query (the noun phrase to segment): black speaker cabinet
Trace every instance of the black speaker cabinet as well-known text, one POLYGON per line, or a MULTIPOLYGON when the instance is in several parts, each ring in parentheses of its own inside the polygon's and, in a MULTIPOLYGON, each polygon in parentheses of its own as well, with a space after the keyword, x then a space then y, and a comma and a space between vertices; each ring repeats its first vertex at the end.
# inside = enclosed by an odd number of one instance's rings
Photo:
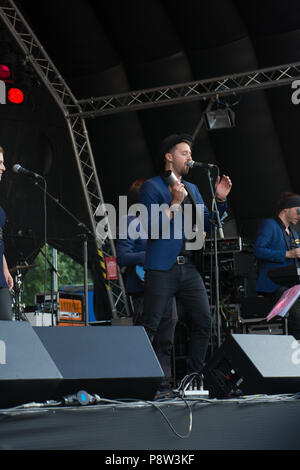
POLYGON ((52 359, 33 329, 29 323, 24 322, 0 321, 0 407, 5 408, 32 402, 43 402, 54 397, 62 376, 52 359))
POLYGON ((210 391, 210 398, 222 398, 258 394, 280 394, 300 392, 300 345, 293 336, 281 335, 243 334, 234 334, 228 337, 205 367, 203 371, 205 388, 210 391))
POLYGON ((127 398, 132 399, 153 399, 164 375, 144 328, 137 326, 100 326, 86 327, 71 326, 67 327, 36 327, 35 331, 52 358, 62 375, 63 379, 59 386, 57 398, 83 390, 91 394, 96 393, 102 398, 117 399, 127 398))

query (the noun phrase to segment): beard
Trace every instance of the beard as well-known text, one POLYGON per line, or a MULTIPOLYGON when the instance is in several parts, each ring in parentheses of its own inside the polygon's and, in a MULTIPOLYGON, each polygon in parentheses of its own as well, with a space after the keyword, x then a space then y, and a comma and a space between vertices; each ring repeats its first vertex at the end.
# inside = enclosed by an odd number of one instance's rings
POLYGON ((182 169, 181 174, 181 176, 185 176, 188 175, 190 168, 186 166, 185 165, 182 169))

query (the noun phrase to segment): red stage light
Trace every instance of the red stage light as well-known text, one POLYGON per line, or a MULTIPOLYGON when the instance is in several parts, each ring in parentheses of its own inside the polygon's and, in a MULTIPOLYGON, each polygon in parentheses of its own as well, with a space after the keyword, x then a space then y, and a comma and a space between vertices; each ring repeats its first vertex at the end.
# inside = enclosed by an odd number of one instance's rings
POLYGON ((11 102, 15 104, 19 104, 23 102, 24 98, 24 94, 23 93, 20 89, 16 88, 11 88, 8 92, 8 100, 11 102))
POLYGON ((11 70, 10 69, 7 65, 3 64, 0 64, 0 80, 5 80, 9 78, 11 74, 11 70))

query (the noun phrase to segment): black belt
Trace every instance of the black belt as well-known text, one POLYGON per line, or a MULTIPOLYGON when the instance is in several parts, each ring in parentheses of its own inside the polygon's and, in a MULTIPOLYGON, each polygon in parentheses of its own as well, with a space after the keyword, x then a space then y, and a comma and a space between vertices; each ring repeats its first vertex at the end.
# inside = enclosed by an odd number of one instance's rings
POLYGON ((189 263, 192 261, 192 256, 178 255, 180 256, 177 256, 176 260, 176 264, 181 265, 189 263))

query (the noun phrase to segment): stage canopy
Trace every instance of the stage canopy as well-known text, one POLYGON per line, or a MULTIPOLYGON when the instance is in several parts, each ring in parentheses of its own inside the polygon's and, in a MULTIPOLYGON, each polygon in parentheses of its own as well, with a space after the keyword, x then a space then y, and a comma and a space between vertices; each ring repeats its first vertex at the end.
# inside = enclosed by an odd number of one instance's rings
MULTIPOLYGON (((231 0, 210 2, 165 0, 142 1, 138 0, 100 2, 96 0, 63 0, 59 2, 19 0, 16 4, 77 99, 103 96, 247 72, 300 61, 300 3, 296 0, 284 1, 242 2, 231 0)), ((235 112, 235 127, 208 131, 204 124, 197 133, 193 153, 193 159, 218 164, 220 172, 231 176, 233 183, 229 211, 224 234, 252 240, 260 219, 275 215, 277 199, 282 191, 299 192, 300 160, 298 154, 298 145, 300 106, 292 102, 293 89, 290 84, 219 97, 218 108, 229 106, 235 112)), ((1 22, 1 51, 10 45, 16 55, 20 55, 27 81, 24 104, 18 105, 7 104, 0 106, 0 143, 5 149, 5 159, 8 170, 1 184, 1 204, 7 213, 6 242, 8 263, 10 267, 25 260, 31 261, 37 247, 43 245, 45 239, 43 191, 31 180, 13 173, 10 168, 16 163, 46 177, 48 192, 60 201, 77 219, 90 226, 89 218, 69 133, 64 116, 47 89, 32 69, 5 25, 1 22)), ((179 132, 194 134, 209 100, 195 100, 164 106, 85 118, 103 195, 105 202, 118 206, 118 196, 126 194, 134 179, 153 177, 158 169, 157 150, 162 139, 169 134, 179 132)), ((52 200, 47 198, 47 239, 50 244, 82 262, 82 228, 52 200)), ((211 202, 207 174, 196 168, 190 174, 190 180, 198 184, 208 206, 211 202)), ((93 248, 89 253, 90 266, 93 270, 93 248)))

